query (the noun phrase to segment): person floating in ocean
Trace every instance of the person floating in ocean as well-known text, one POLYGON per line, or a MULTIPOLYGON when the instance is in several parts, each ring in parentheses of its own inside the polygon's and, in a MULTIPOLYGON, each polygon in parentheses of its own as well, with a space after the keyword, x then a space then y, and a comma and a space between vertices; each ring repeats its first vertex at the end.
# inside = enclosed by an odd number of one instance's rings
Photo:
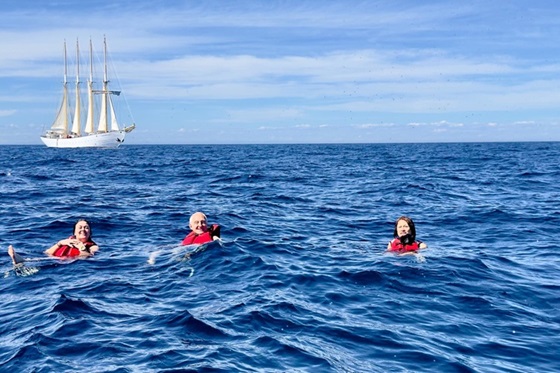
MULTIPOLYGON (((189 227, 191 231, 182 241, 179 247, 175 247, 172 251, 172 255, 182 254, 182 260, 189 260, 193 254, 206 250, 206 247, 201 244, 203 244, 217 240, 220 240, 220 226, 216 224, 208 227, 207 218, 205 214, 201 212, 196 212, 189 218, 189 227), (188 245, 198 245, 194 250, 190 251, 185 254, 183 246, 187 246, 188 245)), ((156 258, 165 250, 159 249, 149 254, 148 264, 154 265, 156 262, 156 258)))
MULTIPOLYGON (((99 249, 98 245, 91 239, 92 232, 89 222, 84 219, 79 219, 74 226, 73 235, 66 239, 61 240, 45 251, 46 254, 52 257, 59 257, 63 258, 76 257, 86 257, 93 256, 99 249)), ((8 249, 8 253, 11 258, 14 266, 20 265, 26 260, 16 252, 11 244, 8 249)))
POLYGON ((192 214, 189 221, 189 227, 191 231, 182 241, 181 245, 200 244, 206 243, 211 241, 220 239, 220 226, 215 224, 209 227, 208 228, 207 218, 205 214, 201 212, 197 212, 192 214))
POLYGON ((396 220, 393 236, 394 234, 394 239, 389 242, 386 250, 390 252, 395 252, 401 255, 412 254, 416 254, 418 250, 427 248, 427 244, 421 241, 416 241, 416 231, 414 223, 409 217, 401 216, 396 220))

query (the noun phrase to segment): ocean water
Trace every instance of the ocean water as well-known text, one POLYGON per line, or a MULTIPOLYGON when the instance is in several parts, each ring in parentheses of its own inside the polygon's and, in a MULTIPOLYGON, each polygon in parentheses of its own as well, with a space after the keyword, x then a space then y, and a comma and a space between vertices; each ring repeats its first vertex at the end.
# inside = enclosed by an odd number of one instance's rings
POLYGON ((414 372, 560 372, 560 269, 558 241, 560 221, 560 142, 544 143, 387 144, 323 145, 124 146, 116 150, 82 149, 51 149, 40 146, 0 146, 0 245, 2 252, 0 290, 0 371, 15 372, 414 372), (46 258, 42 251, 71 234, 74 221, 83 217, 89 218, 100 252, 87 260, 66 261, 46 258), (429 245, 420 255, 401 257, 384 253, 398 216, 409 215, 416 223, 417 237, 429 245), (222 241, 198 248, 177 246, 188 231, 188 216, 199 209, 208 215, 209 223, 221 224, 222 241), (6 251, 10 243, 27 259, 25 271, 14 271, 6 251))

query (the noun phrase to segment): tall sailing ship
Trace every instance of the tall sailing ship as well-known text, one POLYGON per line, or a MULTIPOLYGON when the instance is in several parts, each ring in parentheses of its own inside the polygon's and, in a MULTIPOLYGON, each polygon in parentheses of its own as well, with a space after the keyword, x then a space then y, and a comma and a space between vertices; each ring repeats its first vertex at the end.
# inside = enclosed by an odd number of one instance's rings
POLYGON ((76 76, 74 105, 70 104, 67 77, 67 57, 66 42, 64 42, 64 73, 62 102, 57 115, 51 127, 40 138, 47 147, 66 148, 96 147, 101 148, 117 148, 125 139, 126 134, 135 128, 135 124, 120 129, 113 105, 112 96, 120 96, 120 91, 109 90, 109 84, 107 68, 107 43, 104 37, 103 75, 102 90, 94 90, 93 71, 93 49, 91 39, 89 44, 90 74, 87 83, 87 111, 84 117, 82 113, 80 81, 79 45, 76 41, 76 76), (95 112, 95 95, 100 95, 100 109, 98 113, 95 112), (83 116, 85 119, 85 126, 82 128, 83 116), (72 117, 71 108, 75 109, 72 117))

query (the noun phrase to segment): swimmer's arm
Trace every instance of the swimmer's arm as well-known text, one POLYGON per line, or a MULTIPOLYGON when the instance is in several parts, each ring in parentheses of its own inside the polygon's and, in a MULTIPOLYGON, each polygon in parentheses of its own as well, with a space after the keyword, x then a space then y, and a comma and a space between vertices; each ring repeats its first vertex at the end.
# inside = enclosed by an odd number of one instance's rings
POLYGON ((90 257, 91 256, 93 256, 99 249, 100 248, 96 245, 94 245, 89 248, 90 257))
POLYGON ((219 240, 221 235, 220 233, 221 227, 218 225, 216 224, 212 226, 210 230, 211 236, 213 240, 219 240))
POLYGON ((83 245, 77 247, 80 251, 80 257, 89 257, 94 255, 99 249, 100 248, 96 245, 91 246, 88 250, 85 246, 85 245, 81 244, 83 245))
POLYGON ((52 256, 56 251, 56 250, 62 246, 72 246, 78 248, 83 253, 80 255, 90 256, 94 254, 99 249, 97 245, 92 246, 89 250, 82 249, 83 245, 79 240, 70 238, 68 239, 61 240, 45 251, 45 254, 52 256))
POLYGON ((63 240, 59 241, 49 248, 50 249, 45 250, 45 254, 52 256, 57 249, 66 244, 65 241, 69 241, 67 240, 63 240))
POLYGON ((424 249, 428 247, 427 244, 423 243, 425 242, 420 242, 419 247, 419 249, 424 249))
POLYGON ((53 255, 56 250, 62 246, 72 246, 76 247, 76 243, 79 243, 80 241, 74 238, 67 238, 69 239, 64 239, 59 241, 51 247, 44 252, 48 255, 53 255))

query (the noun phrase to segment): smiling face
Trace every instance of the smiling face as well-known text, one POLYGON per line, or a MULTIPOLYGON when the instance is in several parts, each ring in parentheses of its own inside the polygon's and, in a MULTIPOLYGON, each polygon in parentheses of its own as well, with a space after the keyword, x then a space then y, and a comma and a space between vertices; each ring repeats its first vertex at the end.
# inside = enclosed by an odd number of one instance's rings
POLYGON ((83 242, 84 242, 88 241, 91 235, 91 230, 88 222, 84 220, 80 220, 75 224, 74 231, 74 236, 79 240, 83 242))
POLYGON ((196 212, 198 213, 193 214, 190 219, 189 224, 190 229, 198 235, 204 233, 208 231, 207 223, 207 219, 205 215, 200 212, 196 212))

